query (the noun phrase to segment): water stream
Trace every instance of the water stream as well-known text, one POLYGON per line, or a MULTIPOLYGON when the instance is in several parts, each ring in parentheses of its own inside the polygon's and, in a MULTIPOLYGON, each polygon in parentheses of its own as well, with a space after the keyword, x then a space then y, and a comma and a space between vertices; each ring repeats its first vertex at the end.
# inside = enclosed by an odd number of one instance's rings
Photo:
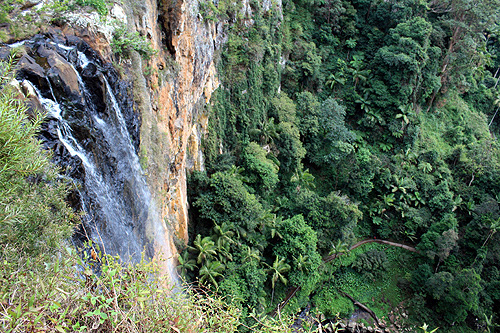
POLYGON ((168 273, 175 282, 176 274, 168 239, 168 232, 154 204, 137 155, 138 139, 138 115, 134 113, 130 93, 130 86, 118 79, 118 75, 110 65, 103 63, 95 53, 82 41, 75 38, 63 44, 60 40, 39 39, 34 41, 25 41, 24 45, 29 50, 24 63, 36 61, 36 65, 21 70, 18 77, 23 86, 32 85, 40 103, 47 112, 47 121, 41 134, 42 142, 54 152, 54 159, 78 185, 79 208, 85 211, 82 227, 74 239, 78 247, 84 239, 90 239, 99 244, 101 249, 109 254, 119 255, 122 260, 136 262, 140 261, 143 254, 148 258, 160 255, 165 259, 168 273), (42 67, 46 77, 41 79, 38 64, 42 67))

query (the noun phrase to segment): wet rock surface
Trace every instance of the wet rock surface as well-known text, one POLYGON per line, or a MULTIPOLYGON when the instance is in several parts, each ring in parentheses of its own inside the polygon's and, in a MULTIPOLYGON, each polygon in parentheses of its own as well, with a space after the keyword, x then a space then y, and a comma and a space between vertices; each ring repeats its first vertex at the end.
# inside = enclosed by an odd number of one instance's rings
MULTIPOLYGON (((84 210, 83 224, 78 230, 74 240, 78 243, 89 238, 101 244, 108 253, 137 261, 141 259, 141 253, 144 249, 148 258, 154 256, 153 239, 145 234, 147 223, 153 216, 150 205, 150 194, 142 175, 138 160, 140 117, 134 111, 130 84, 121 80, 112 66, 104 61, 80 38, 73 36, 68 37, 53 32, 46 35, 39 35, 23 42, 23 54, 17 66, 18 89, 26 96, 25 100, 33 113, 36 108, 47 115, 39 134, 42 145, 53 152, 53 161, 60 166, 63 174, 72 179, 75 185, 68 198, 75 208, 84 210)), ((0 48, 0 54, 10 53, 9 46, 0 48)))

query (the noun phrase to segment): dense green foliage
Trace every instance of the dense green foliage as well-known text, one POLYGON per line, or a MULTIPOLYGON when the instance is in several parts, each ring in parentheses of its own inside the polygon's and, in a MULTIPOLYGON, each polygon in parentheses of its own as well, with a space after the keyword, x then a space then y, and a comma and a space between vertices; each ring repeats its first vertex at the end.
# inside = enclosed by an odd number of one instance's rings
MULTIPOLYGON (((41 332, 203 332, 225 333, 234 332, 243 320, 243 312, 222 298, 204 289, 178 287, 174 290, 167 277, 161 273, 161 262, 144 260, 136 264, 124 264, 119 258, 103 255, 96 244, 89 243, 86 250, 71 249, 67 243, 77 217, 65 201, 67 186, 57 175, 57 169, 50 163, 49 156, 41 147, 35 136, 44 115, 36 110, 28 110, 23 101, 23 94, 11 76, 11 64, 0 63, 0 331, 8 333, 41 332)), ((260 318, 258 314, 248 313, 255 323, 249 329, 261 332, 290 332, 291 318, 272 319, 260 318)), ((210 267, 212 276, 219 266, 214 262, 210 267)), ((207 249, 206 256, 210 256, 212 252, 207 249)))
POLYGON ((25 253, 36 255, 49 252, 65 238, 69 236, 72 229, 71 224, 76 218, 65 202, 66 185, 57 179, 57 171, 49 162, 47 154, 40 150, 39 143, 34 137, 43 117, 41 113, 36 113, 27 118, 27 109, 21 100, 15 98, 16 88, 8 83, 13 78, 9 76, 11 64, 0 62, 0 200, 0 245, 2 249, 2 256, 11 257, 21 256, 25 253))
POLYGON ((89 6, 93 8, 102 16, 107 16, 108 12, 107 4, 105 0, 76 0, 76 4, 82 6, 89 6))
POLYGON ((131 32, 124 22, 116 22, 115 27, 111 44, 112 51, 120 57, 130 57, 132 51, 136 51, 144 60, 149 59, 158 52, 153 49, 150 42, 146 40, 143 36, 140 36, 138 32, 131 32))
MULTIPOLYGON (((204 332, 227 333, 236 331, 240 321, 241 311, 237 308, 227 305, 223 298, 216 296, 212 296, 205 290, 185 289, 178 295, 169 288, 166 276, 161 276, 158 263, 143 261, 137 264, 125 266, 118 258, 107 256, 98 256, 101 267, 101 274, 95 275, 90 267, 79 272, 75 267, 88 267, 89 263, 95 265, 91 258, 83 259, 69 248, 62 251, 59 258, 24 258, 16 262, 6 262, 0 266, 0 302, 0 331, 5 332, 90 332, 204 332)), ((251 329, 261 332, 288 332, 289 320, 263 320, 251 329)))
POLYGON ((191 175, 190 192, 193 242, 204 241, 205 256, 195 243, 184 254, 186 261, 195 260, 184 272, 188 278, 210 285, 240 304, 269 313, 284 297, 289 286, 302 286, 284 311, 295 312, 311 299, 323 313, 334 315, 337 311, 347 316, 353 307, 341 292, 350 292, 382 317, 402 302, 411 314, 406 324, 420 326, 425 322, 451 330, 486 330, 499 320, 498 228, 500 216, 500 164, 497 109, 499 92, 498 25, 500 4, 497 0, 479 1, 376 1, 354 0, 325 1, 287 0, 264 9, 259 1, 250 2, 250 10, 219 8, 211 2, 201 6, 202 14, 228 23, 229 37, 220 62, 222 85, 207 108, 210 116, 209 133, 205 140, 207 171, 191 175), (420 254, 398 254, 377 248, 364 247, 334 263, 322 264, 322 256, 345 251, 358 240, 377 237, 415 246, 420 254), (209 279, 201 276, 217 265, 225 266, 209 279))

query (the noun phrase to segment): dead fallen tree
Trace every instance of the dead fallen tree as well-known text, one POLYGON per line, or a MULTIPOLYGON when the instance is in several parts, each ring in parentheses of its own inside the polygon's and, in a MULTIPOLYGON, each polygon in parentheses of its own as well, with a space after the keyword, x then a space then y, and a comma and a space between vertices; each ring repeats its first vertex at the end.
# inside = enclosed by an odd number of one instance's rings
POLYGON ((322 260, 326 263, 329 262, 349 252, 362 245, 369 243, 379 243, 388 245, 401 248, 415 253, 419 253, 420 252, 413 247, 400 243, 393 242, 385 240, 375 239, 368 239, 359 242, 350 247, 348 251, 346 252, 342 252, 327 256, 322 260))
POLYGON ((278 304, 274 310, 270 313, 270 316, 274 317, 284 308, 291 298, 293 298, 295 295, 301 288, 300 286, 296 287, 292 287, 291 290, 290 288, 284 300, 278 304))
POLYGON ((356 300, 350 295, 344 292, 339 290, 339 292, 343 294, 346 297, 350 299, 353 303, 353 304, 369 314, 374 319, 375 323, 378 327, 383 327, 380 322, 378 318, 374 312, 365 305, 360 302, 356 300))

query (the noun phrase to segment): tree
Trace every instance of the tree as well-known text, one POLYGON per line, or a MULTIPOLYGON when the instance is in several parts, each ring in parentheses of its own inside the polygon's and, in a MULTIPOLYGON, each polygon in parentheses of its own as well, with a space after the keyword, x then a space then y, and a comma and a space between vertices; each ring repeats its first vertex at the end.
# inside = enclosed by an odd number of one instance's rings
POLYGON ((266 157, 267 152, 255 142, 252 142, 244 148, 242 155, 242 163, 248 177, 248 183, 253 184, 258 189, 260 193, 265 194, 271 192, 279 180, 278 175, 278 166, 271 160, 266 157))
POLYGON ((260 252, 256 249, 250 247, 246 245, 242 248, 244 249, 242 252, 242 262, 251 262, 253 261, 260 262, 261 258, 261 256, 260 252))
POLYGON ((404 22, 400 23, 393 29, 391 29, 387 45, 379 49, 376 55, 376 62, 383 64, 378 70, 383 77, 390 88, 392 93, 398 98, 398 106, 410 104, 417 110, 417 103, 422 102, 439 87, 438 70, 434 65, 436 55, 440 53, 438 48, 431 45, 432 23, 421 17, 416 17, 404 22))
POLYGON ((274 98, 271 102, 274 110, 271 111, 277 116, 278 122, 284 122, 297 123, 297 117, 296 112, 297 114, 296 106, 293 100, 285 93, 281 92, 278 96, 274 98))
POLYGON ((320 104, 318 102, 316 98, 309 93, 305 92, 299 95, 299 107, 300 129, 309 160, 319 165, 334 168, 337 162, 352 153, 354 149, 352 144, 355 139, 354 133, 349 130, 345 123, 346 110, 345 106, 341 105, 333 98, 328 98, 320 104))
POLYGON ((221 254, 227 259, 231 260, 232 256, 229 252, 231 244, 236 244, 236 242, 233 238, 235 237, 235 233, 225 221, 221 225, 215 224, 212 230, 213 232, 212 238, 213 238, 220 255, 221 254))
POLYGON ((280 162, 280 171, 285 174, 293 173, 299 166, 306 153, 306 152, 300 140, 300 133, 298 128, 295 124, 287 122, 283 122, 278 125, 279 137, 277 144, 277 148, 279 152, 278 158, 280 162))
POLYGON ((208 236, 202 238, 202 237, 199 233, 193 242, 194 247, 192 247, 193 250, 198 252, 197 259, 197 263, 200 264, 209 260, 215 257, 217 253, 215 244, 213 240, 208 236))
POLYGON ((421 241, 417 247, 418 250, 424 252, 433 260, 437 255, 439 262, 443 261, 449 256, 452 249, 456 246, 458 239, 457 227, 458 223, 453 214, 446 214, 441 220, 432 224, 426 233, 421 236, 421 241))
POLYGON ((353 78, 354 87, 356 90, 356 87, 360 81, 365 82, 368 80, 368 76, 371 72, 372 71, 367 69, 363 69, 365 66, 363 61, 363 57, 354 54, 353 59, 350 63, 351 67, 349 69, 353 78))
POLYGON ((310 160, 319 149, 320 141, 318 139, 321 129, 321 124, 319 123, 321 114, 320 107, 320 103, 315 95, 310 92, 305 91, 297 94, 297 114, 299 121, 299 125, 300 137, 307 152, 307 156, 310 160))
POLYGON ((272 239, 276 237, 281 238, 282 238, 282 235, 278 232, 278 227, 282 220, 281 216, 277 216, 276 214, 268 212, 264 215, 263 224, 263 228, 262 230, 264 234, 269 233, 270 238, 272 239))
POLYGON ((305 221, 302 215, 296 215, 289 219, 283 220, 279 227, 279 230, 283 237, 274 248, 273 251, 276 256, 281 258, 292 267, 288 276, 288 281, 295 286, 301 286, 301 293, 308 295, 313 289, 319 277, 318 269, 321 264, 322 260, 317 248, 318 239, 317 234, 305 221), (308 258, 308 265, 304 266, 294 259, 301 255, 308 258), (301 269, 297 266, 301 264, 301 269))
POLYGON ((322 149, 317 154, 316 160, 319 160, 325 164, 333 163, 346 157, 354 151, 353 143, 355 139, 355 135, 346 127, 345 122, 346 108, 343 106, 338 104, 336 100, 329 98, 320 105, 321 113, 319 121, 323 130, 319 137, 323 137, 322 149))
POLYGON ((188 271, 193 271, 196 267, 196 261, 193 259, 191 259, 188 251, 185 251, 180 255, 178 257, 179 264, 177 265, 177 269, 182 277, 186 276, 188 271))
POLYGON ((346 82, 345 76, 343 72, 340 72, 336 73, 332 73, 328 76, 326 84, 333 91, 335 91, 334 88, 339 85, 344 86, 346 82))
POLYGON ((491 220, 491 224, 489 226, 489 230, 488 235, 484 242, 483 241, 482 247, 483 247, 487 244, 490 239, 500 228, 500 216, 499 218, 495 220, 491 220))
POLYGON ((306 254, 305 256, 301 254, 300 254, 298 258, 294 258, 294 260, 296 263, 297 268, 302 272, 305 269, 310 265, 309 258, 306 254))
POLYGON ((297 185, 297 190, 298 190, 303 187, 309 189, 314 189, 315 187, 314 181, 314 177, 310 172, 309 174, 309 169, 303 170, 303 168, 299 167, 292 176, 290 180, 290 182, 297 185))
POLYGON ((273 118, 270 118, 266 121, 262 121, 259 128, 255 128, 250 130, 251 137, 258 138, 261 145, 265 145, 269 144, 270 146, 274 145, 274 140, 278 137, 277 128, 273 118))
MULTIPOLYGON (((463 91, 467 90, 475 82, 472 82, 474 76, 481 72, 480 68, 484 67, 488 60, 485 47, 486 39, 484 33, 488 28, 495 26, 500 7, 498 0, 488 0, 484 1, 480 0, 448 0, 444 1, 434 0, 429 3, 428 8, 437 18, 435 25, 441 30, 445 32, 442 36, 442 40, 443 48, 440 75, 441 87, 447 87, 454 85, 463 91)), ((437 89, 432 96, 431 105, 438 91, 437 89)))
POLYGON ((302 89, 314 86, 317 82, 321 73, 320 71, 322 60, 321 56, 319 55, 315 42, 309 41, 299 40, 296 44, 295 52, 292 55, 290 64, 292 73, 296 73, 296 81, 301 84, 302 89))
POLYGON ((200 217, 208 220, 212 223, 222 224, 226 223, 232 230, 237 231, 241 234, 254 230, 262 219, 265 213, 262 205, 254 194, 251 194, 240 178, 235 176, 229 172, 216 172, 210 177, 208 189, 199 195, 193 205, 199 209, 200 217))
POLYGON ((223 276, 222 273, 225 269, 225 266, 221 263, 217 261, 207 261, 202 267, 199 272, 199 280, 200 284, 205 284, 203 283, 208 282, 213 285, 217 290, 218 288, 218 284, 216 278, 223 276))
POLYGON ((279 280, 284 284, 286 285, 288 280, 285 278, 284 274, 290 270, 291 268, 292 267, 285 262, 285 258, 279 258, 279 256, 276 256, 275 261, 274 261, 272 266, 269 266, 269 271, 272 275, 271 274, 272 292, 272 298, 271 303, 273 302, 274 296, 275 283, 279 280))
POLYGON ((442 313, 444 318, 448 323, 459 322, 463 322, 466 318, 469 312, 474 312, 477 308, 479 304, 479 294, 483 288, 481 285, 481 277, 472 269, 464 269, 457 274, 456 274, 450 286, 449 291, 438 305, 438 311, 442 313), (448 310, 453 307, 453 312, 448 310))
POLYGON ((337 256, 341 254, 343 254, 349 251, 349 247, 347 243, 343 242, 341 241, 343 240, 337 240, 337 242, 335 243, 331 242, 331 249, 329 253, 327 254, 330 256, 334 255, 337 256))

